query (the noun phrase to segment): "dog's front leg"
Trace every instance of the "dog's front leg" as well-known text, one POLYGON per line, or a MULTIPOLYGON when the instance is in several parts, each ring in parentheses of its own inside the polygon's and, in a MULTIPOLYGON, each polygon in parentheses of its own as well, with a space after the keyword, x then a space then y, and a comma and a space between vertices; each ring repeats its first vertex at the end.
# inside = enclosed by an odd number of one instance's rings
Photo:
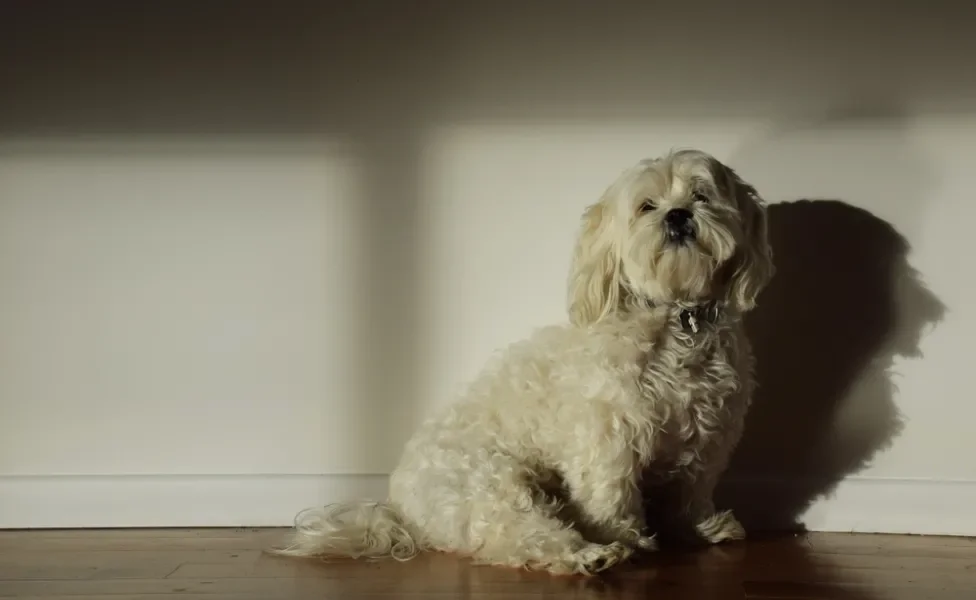
POLYGON ((615 460, 601 461, 590 461, 567 468, 563 475, 569 491, 570 499, 589 534, 602 544, 617 541, 644 550, 656 550, 656 543, 653 536, 646 536, 641 494, 637 484, 638 469, 631 458, 619 457, 615 460))
POLYGON ((697 533, 701 538, 711 544, 744 539, 746 535, 744 528, 736 518, 731 510, 716 511, 714 503, 714 493, 721 474, 719 468, 700 473, 694 479, 684 482, 683 488, 686 514, 697 533))

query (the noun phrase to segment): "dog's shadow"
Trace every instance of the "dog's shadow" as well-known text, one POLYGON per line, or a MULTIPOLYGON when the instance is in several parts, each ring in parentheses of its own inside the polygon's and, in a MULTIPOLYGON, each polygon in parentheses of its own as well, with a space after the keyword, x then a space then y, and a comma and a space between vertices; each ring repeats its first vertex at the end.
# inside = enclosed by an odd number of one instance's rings
POLYGON ((803 529, 798 520, 814 501, 829 493, 843 478, 862 469, 899 434, 902 424, 893 396, 892 368, 899 357, 918 357, 921 336, 946 310, 908 263, 909 244, 890 224, 864 210, 836 200, 806 200, 769 206, 769 233, 778 272, 746 322, 756 352, 758 388, 742 440, 718 493, 718 505, 734 509, 747 529, 762 532, 803 529))

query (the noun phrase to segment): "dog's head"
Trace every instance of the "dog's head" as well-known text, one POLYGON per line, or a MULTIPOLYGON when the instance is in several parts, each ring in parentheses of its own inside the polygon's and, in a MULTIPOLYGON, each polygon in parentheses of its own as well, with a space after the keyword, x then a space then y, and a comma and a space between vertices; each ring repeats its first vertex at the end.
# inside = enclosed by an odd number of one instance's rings
POLYGON ((743 312, 753 309, 757 297, 773 274, 772 253, 767 239, 766 206, 759 194, 730 168, 708 154, 697 150, 680 150, 659 158, 644 160, 622 173, 610 186, 599 201, 586 209, 575 249, 569 283, 569 311, 571 321, 579 326, 593 323, 615 312, 629 300, 642 304, 721 301, 743 312))

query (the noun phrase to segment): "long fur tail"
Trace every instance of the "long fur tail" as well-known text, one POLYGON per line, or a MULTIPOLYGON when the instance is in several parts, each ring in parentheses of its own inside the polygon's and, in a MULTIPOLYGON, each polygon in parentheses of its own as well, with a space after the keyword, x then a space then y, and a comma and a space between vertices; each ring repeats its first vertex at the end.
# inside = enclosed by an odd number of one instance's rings
POLYGON ((318 509, 310 509, 299 513, 295 520, 295 530, 287 544, 269 551, 274 554, 289 556, 333 558, 362 558, 369 559, 392 558, 403 561, 411 559, 420 552, 420 545, 398 510, 391 503, 359 501, 329 505, 318 509))

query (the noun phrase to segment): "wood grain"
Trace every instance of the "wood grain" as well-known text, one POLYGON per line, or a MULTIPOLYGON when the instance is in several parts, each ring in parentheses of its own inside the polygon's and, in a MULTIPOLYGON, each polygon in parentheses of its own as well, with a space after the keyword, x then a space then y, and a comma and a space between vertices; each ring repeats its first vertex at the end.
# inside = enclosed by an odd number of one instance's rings
POLYGON ((454 556, 431 554, 406 563, 324 562, 273 557, 261 552, 285 533, 274 529, 169 529, 145 530, 0 531, 0 597, 39 600, 164 600, 279 600, 291 599, 342 600, 553 599, 642 598, 683 599, 869 600, 976 599, 976 539, 850 534, 818 534, 762 540, 687 552, 664 552, 633 562, 598 578, 558 577, 509 569, 474 566, 454 556))

